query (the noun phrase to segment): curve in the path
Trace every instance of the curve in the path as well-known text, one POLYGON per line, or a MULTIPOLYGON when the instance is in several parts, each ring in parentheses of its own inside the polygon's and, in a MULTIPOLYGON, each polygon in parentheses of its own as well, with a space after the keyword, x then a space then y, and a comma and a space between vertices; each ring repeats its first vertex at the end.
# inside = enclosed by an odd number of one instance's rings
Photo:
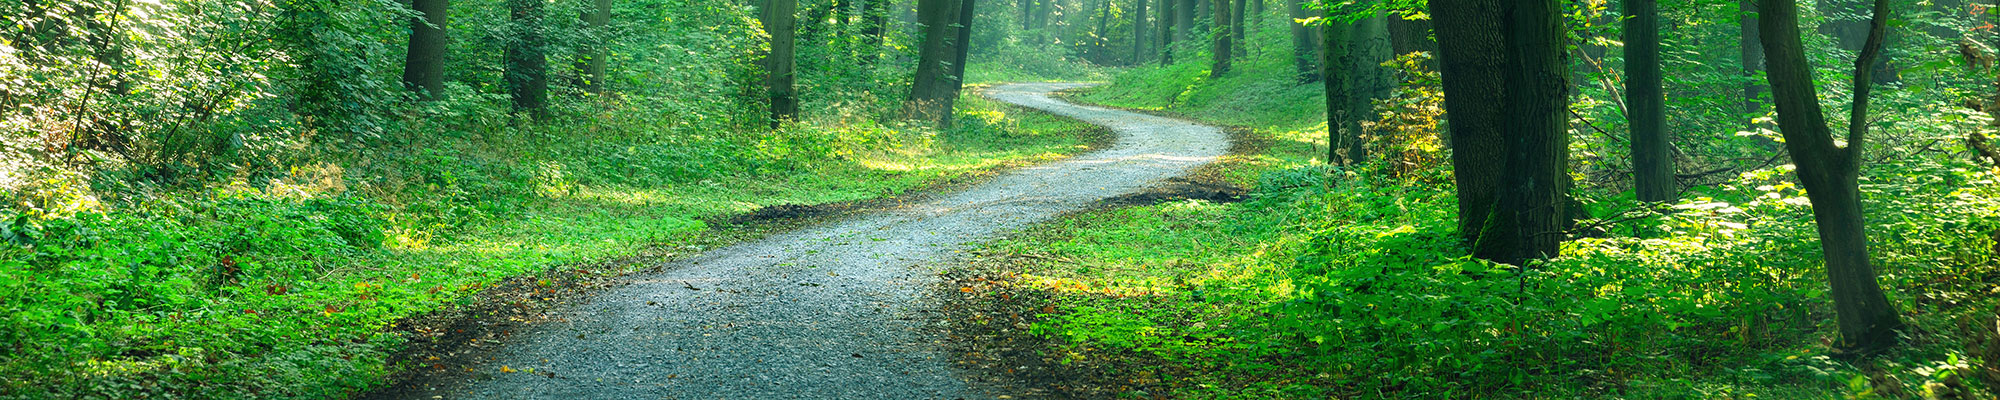
POLYGON ((478 368, 490 372, 507 365, 517 373, 484 373, 468 381, 443 383, 405 394, 416 398, 539 399, 773 399, 818 398, 944 399, 993 397, 953 366, 931 336, 917 331, 935 307, 924 293, 939 277, 932 267, 970 244, 1066 212, 1086 208, 1096 200, 1132 192, 1215 159, 1226 151, 1226 137, 1217 129, 1172 119, 1066 103, 1049 97, 1050 92, 1084 86, 1059 82, 1002 85, 985 91, 993 99, 1063 115, 1112 128, 1117 136, 1113 147, 1063 161, 1017 170, 970 189, 938 197, 931 201, 775 236, 679 261, 662 272, 633 278, 634 282, 596 295, 589 301, 560 311, 571 323, 543 323, 516 334, 478 368))

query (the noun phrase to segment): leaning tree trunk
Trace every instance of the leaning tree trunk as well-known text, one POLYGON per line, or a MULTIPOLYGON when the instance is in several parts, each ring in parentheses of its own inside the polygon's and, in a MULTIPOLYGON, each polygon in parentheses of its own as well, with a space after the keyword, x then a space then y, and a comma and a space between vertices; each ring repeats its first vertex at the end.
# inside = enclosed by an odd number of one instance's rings
POLYGON ((924 35, 910 95, 904 106, 905 118, 932 121, 944 127, 951 123, 951 111, 956 95, 956 82, 953 64, 957 54, 953 43, 959 34, 952 26, 959 20, 957 9, 961 6, 961 0, 919 0, 918 16, 924 35))
POLYGON ((1507 153, 1501 127, 1512 120, 1504 113, 1507 58, 1507 46, 1500 19, 1493 17, 1502 13, 1501 0, 1429 0, 1438 45, 1445 107, 1449 120, 1449 133, 1454 150, 1452 155, 1461 240, 1467 244, 1475 243, 1493 208, 1503 169, 1497 167, 1504 164, 1507 153))
POLYGON ((1313 33, 1309 27, 1296 21, 1312 17, 1304 7, 1304 0, 1282 0, 1287 2, 1290 8, 1289 12, 1294 22, 1287 22, 1290 27, 1293 39, 1293 43, 1295 71, 1299 82, 1312 82, 1320 79, 1316 57, 1316 45, 1312 39, 1313 33))
POLYGON ((583 20, 591 31, 598 36, 598 40, 589 45, 590 49, 585 55, 586 59, 583 71, 586 77, 584 88, 592 92, 601 93, 605 91, 608 68, 608 46, 604 43, 609 40, 609 34, 606 30, 611 16, 612 8, 612 0, 594 0, 592 10, 584 15, 583 20))
POLYGON ((1854 95, 1845 147, 1837 146, 1818 102, 1812 66, 1807 60, 1801 38, 1794 0, 1759 0, 1760 40, 1768 57, 1766 74, 1770 84, 1780 130, 1796 166, 1796 171, 1812 205, 1844 347, 1865 353, 1895 345, 1902 322, 1880 286, 1875 269, 1870 262, 1858 180, 1868 122, 1866 118, 1872 70, 1881 51, 1889 9, 1886 0, 1875 0, 1869 31, 1855 65, 1853 80, 1854 95))
POLYGON ((1231 61, 1233 53, 1231 29, 1229 23, 1232 19, 1227 15, 1230 10, 1229 0, 1214 0, 1221 2, 1213 6, 1215 13, 1212 36, 1212 56, 1210 78, 1220 78, 1231 69, 1231 61))
POLYGON ((1660 56, 1660 39, 1656 0, 1624 0, 1624 10, 1626 17, 1624 31, 1627 106, 1631 125, 1630 148, 1637 200, 1648 202, 1665 202, 1674 200, 1678 188, 1675 180, 1673 162, 1669 150, 1669 137, 1664 126, 1665 111, 1660 56))
POLYGON ((527 111, 539 117, 546 112, 548 82, 547 78, 546 43, 543 32, 543 0, 509 0, 510 14, 515 39, 508 42, 506 53, 507 60, 505 76, 515 111, 527 111))
POLYGON ((798 109, 795 90, 796 26, 797 0, 770 0, 768 4, 770 9, 764 13, 765 19, 764 26, 770 37, 770 49, 765 64, 766 71, 765 86, 770 109, 771 125, 775 129, 785 121, 795 119, 798 109))
POLYGON ((435 99, 442 95, 444 82, 443 69, 447 47, 447 27, 448 0, 413 0, 412 7, 417 14, 411 18, 411 33, 408 44, 402 80, 407 89, 420 92, 423 99, 435 99))
POLYGON ((1514 2, 1506 14, 1506 43, 1512 56, 1507 62, 1504 110, 1509 122, 1501 127, 1507 147, 1504 181, 1498 189, 1496 202, 1473 249, 1476 257, 1523 266, 1527 260, 1557 256, 1561 242, 1566 239, 1565 215, 1571 178, 1568 173, 1568 72, 1565 29, 1562 24, 1560 3, 1556 0, 1527 0, 1514 2))

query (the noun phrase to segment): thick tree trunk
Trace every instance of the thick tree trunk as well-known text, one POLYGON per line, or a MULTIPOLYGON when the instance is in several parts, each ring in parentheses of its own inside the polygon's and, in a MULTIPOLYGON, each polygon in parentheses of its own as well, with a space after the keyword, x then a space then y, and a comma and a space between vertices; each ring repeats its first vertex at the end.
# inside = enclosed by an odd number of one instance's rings
POLYGON ((957 77, 953 75, 957 49, 954 43, 959 33, 953 26, 959 21, 958 8, 962 6, 961 0, 919 0, 918 17, 924 36, 910 96, 904 107, 905 118, 932 121, 942 126, 950 126, 952 106, 956 99, 957 77))
POLYGON ((1290 8, 1289 13, 1294 21, 1288 23, 1292 33, 1295 69, 1299 82, 1304 83, 1314 82, 1320 79, 1319 67, 1315 60, 1320 57, 1316 54, 1317 46, 1313 40, 1313 33, 1311 28, 1295 21, 1313 17, 1303 6, 1304 0, 1285 0, 1290 8))
POLYGON ((1220 2, 1213 7, 1216 13, 1214 28, 1212 35, 1212 57, 1210 78, 1220 78, 1231 69, 1231 60, 1233 55, 1231 29, 1228 23, 1231 19, 1227 14, 1231 8, 1228 0, 1214 0, 1220 2))
POLYGON ((607 40, 610 33, 606 32, 612 11, 612 0, 593 0, 593 8, 588 12, 584 14, 583 19, 588 29, 599 36, 600 41, 588 45, 589 50, 585 55, 585 61, 583 71, 586 78, 583 86, 587 90, 597 93, 604 93, 608 70, 608 46, 600 40, 607 40))
POLYGON ((1133 23, 1132 44, 1130 64, 1136 65, 1144 62, 1146 54, 1145 49, 1146 40, 1151 32, 1147 24, 1147 14, 1148 0, 1135 0, 1133 7, 1133 23))
POLYGON ((1344 137, 1346 159, 1351 165, 1368 161, 1366 140, 1373 135, 1363 127, 1363 122, 1374 120, 1377 115, 1374 111, 1374 102, 1391 96, 1397 84, 1393 72, 1382 64, 1393 59, 1394 55, 1390 41, 1386 15, 1378 15, 1357 21, 1351 28, 1347 50, 1349 60, 1346 67, 1347 83, 1350 92, 1346 109, 1348 113, 1344 128, 1349 133, 1344 137))
POLYGON ((1459 230, 1462 240, 1468 244, 1475 243, 1493 208, 1502 174, 1507 152, 1501 126, 1510 122, 1501 106, 1507 101, 1505 83, 1508 50, 1499 16, 1503 11, 1500 0, 1430 0, 1435 33, 1438 42, 1440 69, 1453 151, 1452 157, 1458 202, 1459 230))
POLYGON ((1438 46, 1436 41, 1432 39, 1432 21, 1428 19, 1414 20, 1404 19, 1401 15, 1392 13, 1389 17, 1388 24, 1390 33, 1392 52, 1397 56, 1407 55, 1413 52, 1429 52, 1433 58, 1424 65, 1435 71, 1438 67, 1436 59, 1438 55, 1438 46))
POLYGON ((1527 260, 1557 256, 1561 242, 1566 239, 1565 215, 1571 178, 1568 173, 1568 65, 1565 30, 1562 24, 1560 3, 1556 0, 1516 0, 1506 13, 1505 39, 1512 57, 1507 61, 1504 110, 1509 122, 1501 127, 1508 150, 1505 166, 1506 174, 1494 206, 1473 249, 1476 257, 1523 266, 1527 260))
POLYGON ((510 15, 513 27, 514 40, 509 41, 506 51, 507 60, 505 76, 515 110, 528 112, 539 117, 546 112, 548 82, 547 78, 546 43, 543 32, 543 2, 539 0, 509 0, 510 15))
POLYGON ((447 47, 447 35, 446 31, 449 0, 414 0, 412 6, 418 15, 411 18, 411 33, 408 44, 402 79, 405 88, 420 92, 423 99, 435 99, 442 95, 444 82, 443 69, 447 47))
POLYGON ((770 37, 770 52, 765 64, 766 70, 765 83, 770 112, 772 128, 776 128, 785 121, 796 119, 798 109, 795 88, 796 24, 797 0, 770 0, 769 5, 770 9, 764 13, 766 20, 762 22, 770 37))
POLYGON ((1646 202, 1664 202, 1674 200, 1678 189, 1674 174, 1674 165, 1669 150, 1669 137, 1664 126, 1665 111, 1660 58, 1660 39, 1656 0, 1624 0, 1625 23, 1624 32, 1627 107, 1631 124, 1631 156, 1637 199, 1646 202))
POLYGON ((1800 36, 1794 0, 1759 0, 1760 40, 1767 54, 1768 77, 1781 131, 1795 163, 1797 174, 1812 204, 1844 347, 1865 353, 1895 345, 1902 323, 1894 306, 1887 300, 1870 259, 1858 186, 1859 170, 1868 122, 1866 116, 1872 68, 1881 50, 1889 10, 1886 0, 1875 0, 1868 37, 1864 41, 1853 75, 1854 98, 1846 147, 1836 146, 1818 101, 1812 67, 1807 60, 1800 36))

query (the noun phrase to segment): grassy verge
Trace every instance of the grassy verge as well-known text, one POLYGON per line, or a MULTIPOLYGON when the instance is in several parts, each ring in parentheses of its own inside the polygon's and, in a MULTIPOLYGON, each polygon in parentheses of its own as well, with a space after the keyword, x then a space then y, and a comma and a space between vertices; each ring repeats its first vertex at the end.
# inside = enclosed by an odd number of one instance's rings
POLYGON ((1251 187, 1246 202, 1187 200, 1083 212, 984 247, 978 260, 951 273, 961 310, 955 329, 993 344, 962 349, 971 362, 1027 379, 1054 397, 1119 398, 1910 398, 1985 398, 2000 379, 2000 339, 1989 294, 2000 278, 1988 233, 1997 210, 1992 172, 1951 160, 1900 166, 1909 173, 1875 175, 1867 188, 1872 218, 1879 269, 1914 328, 1902 349, 1879 357, 1852 361, 1833 349, 1832 314, 1806 203, 1783 169, 1756 170, 1701 192, 1668 214, 1625 215, 1631 200, 1582 190, 1591 229, 1565 247, 1563 257, 1526 271, 1470 259, 1455 240, 1455 202, 1446 166, 1388 175, 1399 168, 1333 169, 1316 162, 1325 144, 1312 87, 1264 78, 1285 75, 1283 64, 1252 64, 1248 70, 1212 82, 1190 65, 1128 70, 1109 85, 1072 98, 1127 108, 1148 109, 1246 128, 1246 136, 1269 144, 1240 151, 1229 177, 1251 187), (1293 112, 1260 112, 1273 107, 1306 107, 1293 112))
MULTIPOLYGON (((326 166, 327 171, 294 171, 294 178, 263 185, 230 184, 199 192, 149 196, 145 203, 86 208, 60 217, 35 210, 6 210, 0 270, 0 308, 8 312, 0 336, 0 398, 340 398, 379 384, 394 368, 386 361, 416 333, 387 329, 399 320, 468 305, 474 295, 510 277, 571 268, 600 269, 595 274, 615 274, 643 263, 592 263, 610 259, 671 256, 727 241, 715 222, 777 205, 814 205, 891 197, 1080 152, 1103 138, 1095 127, 1013 109, 969 94, 960 104, 960 126, 950 130, 840 122, 813 122, 749 140, 672 136, 631 143, 606 133, 579 145, 535 140, 532 132, 511 132, 499 138, 440 138, 451 150, 414 150, 382 170, 398 172, 346 191, 353 174, 338 171, 370 166, 326 166)), ((63 192, 25 195, 62 201, 63 192)), ((622 129, 585 124, 561 129, 622 129)))

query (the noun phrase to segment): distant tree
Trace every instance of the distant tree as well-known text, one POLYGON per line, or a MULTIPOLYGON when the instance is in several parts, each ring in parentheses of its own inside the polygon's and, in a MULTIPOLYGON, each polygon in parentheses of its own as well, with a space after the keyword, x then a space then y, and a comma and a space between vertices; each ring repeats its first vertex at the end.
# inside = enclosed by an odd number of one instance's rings
MULTIPOLYGON (((1200 11, 1197 9, 1196 0, 1176 0, 1180 3, 1175 7, 1176 11, 1175 16, 1177 20, 1175 26, 1179 29, 1175 32, 1177 36, 1177 41, 1185 42, 1191 40, 1196 28, 1195 24, 1196 18, 1200 11)), ((1165 0, 1168 1, 1177 1, 1175 0, 1165 0)))
POLYGON ((1398 56, 1409 54, 1413 52, 1429 52, 1433 56, 1426 66, 1433 70, 1437 68, 1436 58, 1438 47, 1436 41, 1431 38, 1432 20, 1428 18, 1418 19, 1409 19, 1398 13, 1390 13, 1388 21, 1388 28, 1390 32, 1392 53, 1398 56))
POLYGON ((609 36, 606 31, 611 17, 612 9, 612 0, 593 0, 593 7, 583 14, 583 20, 590 31, 599 37, 587 45, 586 49, 584 70, 586 78, 584 82, 584 88, 592 92, 601 93, 605 91, 608 68, 608 46, 603 43, 609 36))
MULTIPOLYGON (((962 0, 957 11, 957 25, 951 28, 957 33, 952 45, 955 56, 952 66, 952 73, 948 85, 950 98, 956 99, 962 90, 971 45, 972 29, 976 13, 975 4, 976 0, 962 0)), ((948 116, 952 110, 948 106, 944 111, 948 116)))
MULTIPOLYGON (((1739 42, 1740 54, 1739 58, 1744 77, 1744 110, 1747 115, 1759 115, 1763 113, 1764 105, 1761 98, 1763 94, 1764 83, 1757 79, 1757 75, 1762 72, 1765 58, 1762 47, 1759 41, 1761 36, 1757 20, 1757 8, 1755 0, 1739 0, 1739 27, 1740 31, 1739 42)), ((1744 118, 1745 130, 1755 130, 1754 117, 1744 118)))
POLYGON ((1324 39, 1320 42, 1325 46, 1319 52, 1323 57, 1319 64, 1321 81, 1324 89, 1328 140, 1327 163, 1334 165, 1349 165, 1346 149, 1356 141, 1348 137, 1356 131, 1348 129, 1349 121, 1355 120, 1350 109, 1352 89, 1349 85, 1351 76, 1340 69, 1353 61, 1349 53, 1350 35, 1354 24, 1342 18, 1329 18, 1322 21, 1321 30, 1324 39))
POLYGON ((1227 15, 1231 8, 1228 0, 1214 0, 1220 2, 1213 7, 1216 14, 1212 39, 1212 56, 1210 78, 1218 78, 1230 71, 1233 56, 1231 27, 1229 23, 1233 20, 1227 15))
POLYGON ((1248 44, 1246 40, 1245 22, 1245 14, 1247 11, 1247 3, 1252 0, 1235 0, 1232 4, 1234 8, 1230 12, 1231 21, 1232 39, 1235 44, 1231 47, 1234 49, 1233 56, 1243 56, 1247 54, 1248 44))
POLYGON ((424 99, 437 99, 443 92, 444 77, 443 70, 447 48, 447 16, 449 0, 413 0, 412 7, 417 14, 411 18, 411 29, 402 78, 405 89, 421 92, 424 99))
POLYGON ((891 0, 863 0, 862 13, 864 46, 860 55, 864 63, 871 64, 877 60, 884 44, 883 35, 887 28, 886 11, 891 0))
POLYGON ((1888 0, 1875 0, 1866 37, 1855 62, 1852 78, 1853 97, 1845 148, 1836 144, 1817 97, 1813 66, 1807 59, 1798 26, 1797 6, 1793 0, 1758 0, 1760 40, 1768 58, 1766 76, 1770 84, 1779 127, 1796 167, 1796 172, 1812 205, 1844 347, 1865 352, 1893 346, 1903 325, 1895 309, 1882 290, 1870 260, 1858 180, 1866 134, 1870 123, 1867 119, 1872 71, 1881 52, 1889 18, 1888 0))
MULTIPOLYGON (((1320 79, 1318 63, 1315 63, 1317 46, 1313 39, 1312 29, 1301 23, 1294 21, 1288 23, 1291 29, 1293 44, 1295 70, 1300 82, 1314 82, 1320 79)), ((1300 20, 1312 17, 1304 7, 1304 0, 1282 0, 1287 2, 1290 9, 1289 13, 1293 20, 1300 20)))
POLYGON ((1157 46, 1160 64, 1164 66, 1172 64, 1172 46, 1176 38, 1176 29, 1178 17, 1176 4, 1179 0, 1160 0, 1158 9, 1159 37, 1157 46))
POLYGON ((1339 37, 1329 35, 1324 41, 1327 58, 1323 63, 1322 79, 1327 87, 1329 133, 1330 137, 1329 161, 1347 166, 1367 161, 1366 139, 1369 135, 1363 123, 1374 119, 1374 101, 1390 97, 1396 85, 1393 72, 1382 64, 1395 58, 1390 43, 1386 16, 1377 13, 1350 23, 1333 23, 1347 26, 1339 29, 1339 37))
POLYGON ((540 115, 546 112, 548 83, 547 78, 546 41, 543 31, 543 0, 508 0, 513 36, 507 43, 505 76, 515 111, 525 111, 540 115))
POLYGON ((773 129, 784 121, 796 119, 797 105, 795 88, 796 26, 797 0, 767 0, 768 9, 762 12, 763 19, 762 23, 770 37, 769 51, 763 64, 766 70, 765 86, 773 129))
POLYGON ((1133 24, 1131 59, 1131 64, 1141 64, 1145 58, 1145 42, 1150 33, 1147 23, 1148 0, 1135 0, 1132 6, 1133 24))
POLYGON ((1625 20, 1624 33, 1627 107, 1631 129, 1630 149, 1637 200, 1649 202, 1673 201, 1678 189, 1674 173, 1674 166, 1669 149, 1669 136, 1664 126, 1665 112, 1660 55, 1659 18, 1656 0, 1624 0, 1623 5, 1625 20))

